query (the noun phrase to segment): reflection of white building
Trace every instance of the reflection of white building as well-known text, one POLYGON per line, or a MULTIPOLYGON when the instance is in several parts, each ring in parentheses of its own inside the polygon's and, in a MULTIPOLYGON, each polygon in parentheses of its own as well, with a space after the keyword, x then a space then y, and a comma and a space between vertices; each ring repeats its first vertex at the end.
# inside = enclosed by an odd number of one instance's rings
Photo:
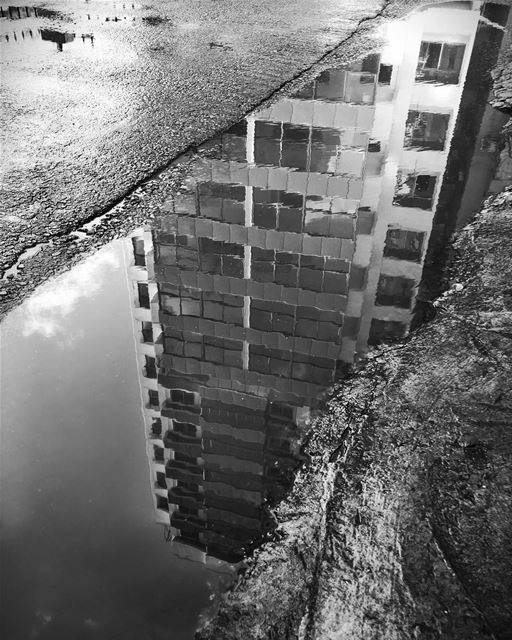
POLYGON ((479 18, 480 3, 461 3, 460 7, 431 8, 385 28, 383 53, 371 55, 345 69, 326 71, 296 95, 249 116, 213 143, 218 153, 197 163, 182 192, 168 201, 157 229, 134 236, 130 273, 142 393, 157 518, 173 537, 193 548, 205 561, 213 556, 235 561, 266 530, 262 505, 276 495, 278 485, 294 464, 294 442, 320 392, 332 383, 341 364, 350 362, 379 339, 404 335, 410 324, 415 293, 419 281, 479 18))
POLYGON ((358 239, 354 262, 368 269, 367 286, 363 292, 351 292, 348 303, 351 313, 361 318, 356 348, 359 353, 364 352, 367 344, 387 335, 404 335, 411 318, 411 310, 415 289, 421 277, 422 266, 456 119, 479 17, 479 3, 473 3, 473 8, 462 2, 460 8, 432 8, 414 14, 406 20, 391 24, 385 30, 386 43, 381 54, 380 64, 386 75, 377 85, 374 123, 371 138, 380 142, 380 151, 376 153, 377 171, 366 174, 361 205, 376 213, 372 236, 358 239))

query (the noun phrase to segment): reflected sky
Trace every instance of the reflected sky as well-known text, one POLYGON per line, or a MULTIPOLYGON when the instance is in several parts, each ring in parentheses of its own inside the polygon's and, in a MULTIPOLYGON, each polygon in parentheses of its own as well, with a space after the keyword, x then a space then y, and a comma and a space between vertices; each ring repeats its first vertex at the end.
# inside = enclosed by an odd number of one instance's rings
POLYGON ((74 328, 69 321, 69 316, 75 313, 77 307, 84 298, 92 298, 105 287, 105 280, 110 270, 119 268, 120 264, 119 260, 115 253, 109 252, 100 252, 75 268, 63 279, 52 281, 38 291, 25 303, 22 319, 22 336, 27 337, 37 333, 46 338, 53 338, 60 347, 71 347, 76 340, 84 338, 84 327, 79 325, 74 328))
POLYGON ((1 472, 3 529, 1 543, 2 636, 14 640, 57 638, 190 638, 200 610, 209 604, 209 580, 215 586, 217 575, 202 564, 177 557, 154 522, 140 414, 140 399, 122 244, 117 243, 42 288, 2 324, 2 437, 1 472))
MULTIPOLYGON (((204 148, 178 193, 166 194, 155 223, 110 246, 45 285, 2 323, 2 588, 3 626, 9 638, 191 638, 201 610, 208 606, 211 596, 233 576, 233 567, 273 532, 272 509, 288 491, 300 459, 300 440, 330 385, 372 346, 408 335, 418 297, 426 300, 438 287, 439 254, 453 229, 469 220, 488 193, 497 192, 510 180, 500 168, 500 132, 506 117, 487 107, 488 73, 503 43, 503 31, 488 22, 506 23, 508 15, 491 3, 483 4, 484 22, 476 4, 435 8, 381 28, 382 50, 343 68, 327 70, 296 94, 250 115, 204 148)), ((31 34, 54 55, 98 44, 71 29, 59 35, 50 29, 31 34)))

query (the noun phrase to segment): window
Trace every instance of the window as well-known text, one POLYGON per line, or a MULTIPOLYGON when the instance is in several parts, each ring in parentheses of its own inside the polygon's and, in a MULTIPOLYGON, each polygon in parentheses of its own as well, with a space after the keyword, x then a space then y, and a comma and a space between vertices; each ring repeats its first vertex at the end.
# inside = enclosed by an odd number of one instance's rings
POLYGON ((238 296, 194 289, 176 287, 164 282, 160 287, 161 308, 167 313, 174 316, 184 316, 203 317, 208 319, 231 324, 243 325, 243 296, 238 296))
POLYGON ((489 20, 502 26, 506 26, 507 21, 509 16, 510 8, 505 4, 499 4, 495 2, 484 3, 484 5, 482 8, 482 15, 489 20))
POLYGON ((372 319, 369 337, 369 345, 375 345, 385 341, 395 340, 404 336, 406 331, 406 324, 398 321, 392 321, 372 319))
POLYGON ((134 258, 134 262, 136 266, 145 266, 146 262, 145 257, 144 242, 143 238, 132 238, 132 242, 134 258))
POLYGON ((289 123, 283 123, 282 127, 283 131, 281 145, 281 157, 278 166, 294 168, 302 171, 306 171, 308 167, 308 152, 310 132, 310 128, 303 125, 297 125, 289 123))
POLYGON ((174 460, 177 462, 182 462, 188 464, 197 465, 197 458, 176 451, 174 454, 174 460))
POLYGON ((160 242, 155 245, 156 263, 160 265, 176 266, 188 271, 198 271, 198 239, 192 236, 168 233, 161 235, 160 242))
POLYGON ((415 110, 411 110, 408 114, 404 142, 404 148, 418 148, 432 150, 440 150, 444 149, 450 114, 423 112, 415 110))
POLYGON ((356 233, 358 235, 367 235, 371 234, 374 226, 375 220, 375 213, 368 207, 360 207, 357 212, 356 233))
POLYGON ((148 287, 148 283, 137 283, 139 306, 142 308, 150 309, 150 301, 148 287))
POLYGON ((218 275, 230 276, 237 278, 243 278, 243 267, 244 247, 239 244, 219 241, 208 238, 199 238, 199 247, 200 267, 202 272, 218 275))
POLYGON ((295 409, 293 406, 281 403, 274 402, 270 402, 268 410, 271 416, 287 422, 294 422, 295 409))
POLYGON ((416 73, 416 82, 434 82, 446 84, 457 84, 459 81, 459 76, 465 49, 465 44, 455 44, 436 42, 422 41, 416 73))
MULTIPOLYGON (((285 122, 281 123, 262 122, 256 121, 255 126, 255 163, 296 169, 300 171, 312 171, 324 173, 341 173, 341 169, 337 169, 336 164, 342 150, 340 142, 340 130, 328 127, 313 127, 285 122)), ((350 74, 352 85, 352 95, 349 101, 364 102, 369 102, 373 101, 374 81, 375 76, 370 74, 350 74)), ((259 215, 266 211, 269 215, 274 208, 267 206, 271 204, 278 204, 280 200, 257 200, 259 191, 255 190, 254 195, 255 213, 259 215)), ((273 228, 271 221, 267 218, 266 228, 273 228)), ((301 191, 301 187, 296 188, 301 191)))
POLYGON ((173 404, 188 405, 190 406, 195 404, 196 398, 196 394, 194 393, 179 389, 173 389, 170 393, 170 399, 173 404))
POLYGON ((148 389, 149 404, 151 408, 159 408, 159 398, 158 391, 150 389, 149 391, 148 389))
POLYGON ((286 350, 269 348, 258 345, 249 345, 249 370, 269 375, 299 380, 321 385, 330 383, 334 372, 335 360, 291 352, 286 350))
POLYGON ((177 482, 177 486, 182 489, 189 492, 194 493, 198 493, 199 491, 199 485, 194 483, 186 482, 179 480, 177 482))
POLYGON ((236 124, 224 133, 221 137, 221 157, 226 160, 244 162, 246 161, 246 149, 247 123, 244 119, 242 122, 236 124))
POLYGON ((167 335, 164 340, 165 352, 167 354, 181 357, 192 358, 221 365, 242 368, 242 349, 243 345, 241 341, 193 333, 174 332, 172 336, 167 335))
POLYGON ((321 310, 314 307, 301 307, 273 301, 266 301, 253 298, 251 302, 250 315, 250 328, 265 332, 270 331, 292 336, 311 338, 317 340, 338 343, 342 322, 342 316, 340 312, 321 310))
POLYGON ((255 162, 259 164, 279 166, 281 153, 281 145, 282 127, 281 123, 262 122, 257 120, 255 124, 255 142, 254 146, 255 162))
POLYGON ((160 472, 156 472, 156 483, 158 487, 165 489, 167 489, 167 486, 165 473, 160 472))
POLYGON ((378 79, 378 84, 388 85, 390 84, 392 75, 393 65, 381 64, 379 68, 378 79))
POLYGON ((379 280, 376 297, 376 305, 381 306, 393 306, 407 309, 410 307, 415 281, 408 278, 384 275, 381 275, 379 280))
POLYGON ((422 174, 405 174, 400 171, 397 177, 397 183, 393 203, 400 206, 419 208, 427 210, 431 209, 437 177, 436 175, 422 174))
POLYGON ((366 56, 363 60, 361 64, 361 71, 373 74, 376 74, 379 67, 380 55, 373 53, 375 54, 370 54, 366 56))
MULTIPOLYGON (((203 217, 224 221, 228 223, 240 224, 244 224, 245 214, 245 187, 238 185, 209 182, 204 182, 197 185, 198 200, 200 213, 203 217)), ((240 148, 243 144, 243 155, 245 161, 245 140, 232 138, 231 141, 235 141, 235 146, 240 148)), ((225 140, 223 137, 223 151, 225 147, 225 140)), ((233 144, 229 146, 233 149, 233 144)), ((236 158, 229 158, 233 160, 236 158)))
POLYGON ((161 447, 155 445, 153 448, 154 450, 154 457, 155 461, 162 462, 164 462, 165 458, 164 457, 164 449, 161 447))
POLYGON ((168 499, 161 496, 157 496, 157 509, 158 509, 169 512, 169 506, 168 499))
POLYGON ((150 378, 155 378, 157 377, 156 366, 156 359, 153 357, 145 355, 145 377, 150 378))
POLYGON ((153 330, 152 323, 150 322, 145 321, 143 322, 142 323, 142 332, 143 342, 146 343, 153 343, 153 330))
POLYGON ((421 232, 410 231, 401 229, 389 229, 387 233, 385 243, 383 255, 389 257, 412 261, 419 262, 421 258, 424 238, 425 234, 421 232))
POLYGON ((197 434, 197 426, 193 424, 180 422, 173 420, 173 431, 182 435, 190 437, 195 437, 197 434))
POLYGON ((151 433, 156 436, 160 436, 162 432, 162 426, 161 419, 159 418, 154 418, 151 427, 151 433))
POLYGON ((370 140, 368 146, 368 152, 373 153, 377 153, 381 151, 381 145, 380 141, 370 140))
MULTIPOLYGON (((344 294, 347 286, 346 267, 343 261, 334 261, 318 256, 302 255, 263 249, 253 248, 251 259, 251 275, 253 280, 257 282, 272 282, 289 287, 293 287, 320 292, 344 294)), ((350 225, 351 230, 348 237, 353 238, 352 219, 350 225)))

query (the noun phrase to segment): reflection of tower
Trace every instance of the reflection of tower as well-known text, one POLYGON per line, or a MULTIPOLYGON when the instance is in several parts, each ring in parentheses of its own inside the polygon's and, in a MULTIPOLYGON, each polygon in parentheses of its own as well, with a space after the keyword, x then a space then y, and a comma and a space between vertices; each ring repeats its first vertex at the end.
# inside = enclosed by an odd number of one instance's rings
POLYGON ((222 137, 220 157, 206 160, 191 179, 186 191, 169 203, 169 210, 155 230, 133 238, 134 266, 132 273, 147 423, 151 436, 149 444, 158 519, 170 525, 172 535, 217 557, 235 561, 260 540, 269 524, 265 506, 278 502, 288 485, 294 468, 301 428, 324 390, 332 383, 341 360, 352 361, 353 351, 343 352, 344 314, 350 280, 362 287, 364 275, 351 267, 362 177, 376 76, 360 68, 325 75, 314 84, 315 95, 299 100, 316 118, 309 123, 275 122, 261 115, 222 137), (341 129, 333 121, 337 105, 354 122, 350 130, 341 129))
POLYGON ((42 40, 54 42, 57 44, 57 48, 59 52, 63 52, 63 44, 71 42, 75 39, 75 34, 72 33, 62 32, 46 29, 41 29, 40 32, 42 40))
POLYGON ((235 561, 260 540, 269 523, 265 506, 276 502, 287 488, 296 457, 301 428, 324 389, 332 383, 340 366, 383 337, 403 334, 409 325, 414 292, 420 275, 473 38, 478 21, 478 10, 431 9, 391 30, 381 58, 375 54, 348 68, 325 72, 301 92, 245 119, 212 144, 209 157, 201 159, 180 194, 166 202, 156 229, 133 237, 134 265, 131 272, 148 442, 158 519, 168 527, 170 535, 213 556, 235 561), (457 41, 448 37, 450 22, 459 26, 457 41))

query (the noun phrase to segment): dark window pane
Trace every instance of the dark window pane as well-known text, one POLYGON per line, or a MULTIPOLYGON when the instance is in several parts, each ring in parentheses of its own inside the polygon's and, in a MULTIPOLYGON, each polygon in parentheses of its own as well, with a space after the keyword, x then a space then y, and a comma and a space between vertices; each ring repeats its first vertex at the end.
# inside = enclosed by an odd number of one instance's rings
POLYGON ((158 446, 154 446, 154 457, 156 461, 163 462, 164 460, 164 450, 163 448, 158 446))
POLYGON ((134 260, 136 266, 145 266, 146 262, 145 257, 144 242, 143 238, 132 238, 132 244, 133 248, 134 260))
POLYGON ((153 323, 149 322, 144 321, 146 322, 142 322, 142 331, 143 341, 146 343, 152 343, 153 341, 153 333, 152 324, 153 323))
POLYGON ((172 389, 170 395, 172 404, 173 403, 185 405, 195 405, 195 393, 179 389, 172 389))
POLYGON ((276 214, 277 216, 276 206, 271 204, 263 204, 255 203, 254 205, 253 212, 254 224, 260 228, 271 229, 276 229, 276 214))
POLYGON ((157 496, 157 508, 161 510, 168 511, 169 511, 169 507, 168 500, 165 498, 161 496, 157 496))
POLYGON ((152 422, 151 429, 151 433, 156 436, 157 436, 161 435, 162 431, 162 427, 161 420, 160 418, 154 418, 152 422))
POLYGON ((404 141, 404 147, 412 147, 436 150, 441 150, 444 148, 449 119, 449 114, 444 114, 425 112, 421 112, 413 110, 409 112, 406 124, 406 129, 404 141))
POLYGON ((397 205, 425 209, 431 209, 433 197, 437 176, 421 174, 420 175, 410 174, 403 174, 399 172, 393 203, 397 205))
POLYGON ((465 44, 457 44, 423 41, 421 44, 416 74, 416 80, 420 82, 433 82, 447 84, 457 84, 465 50, 465 44))
POLYGON ((389 65, 381 64, 379 69, 378 82, 381 84, 389 85, 391 81, 393 66, 389 65))
POLYGON ((394 306, 402 308, 409 308, 412 298, 412 294, 415 283, 414 281, 406 278, 393 276, 381 275, 379 280, 376 298, 376 305, 383 306, 394 306))
POLYGON ((154 357, 148 356, 146 354, 145 359, 145 376, 149 378, 156 378, 157 374, 156 369, 156 361, 154 357))
POLYGON ((387 233, 384 249, 384 256, 419 262, 421 258, 424 238, 425 234, 420 232, 410 231, 399 229, 389 229, 387 233))
POLYGON ((159 408, 159 396, 158 391, 149 389, 151 390, 148 390, 149 403, 152 408, 159 408))
POLYGON ((148 283, 137 283, 138 294, 139 302, 140 307, 150 309, 150 303, 148 287, 148 283))

